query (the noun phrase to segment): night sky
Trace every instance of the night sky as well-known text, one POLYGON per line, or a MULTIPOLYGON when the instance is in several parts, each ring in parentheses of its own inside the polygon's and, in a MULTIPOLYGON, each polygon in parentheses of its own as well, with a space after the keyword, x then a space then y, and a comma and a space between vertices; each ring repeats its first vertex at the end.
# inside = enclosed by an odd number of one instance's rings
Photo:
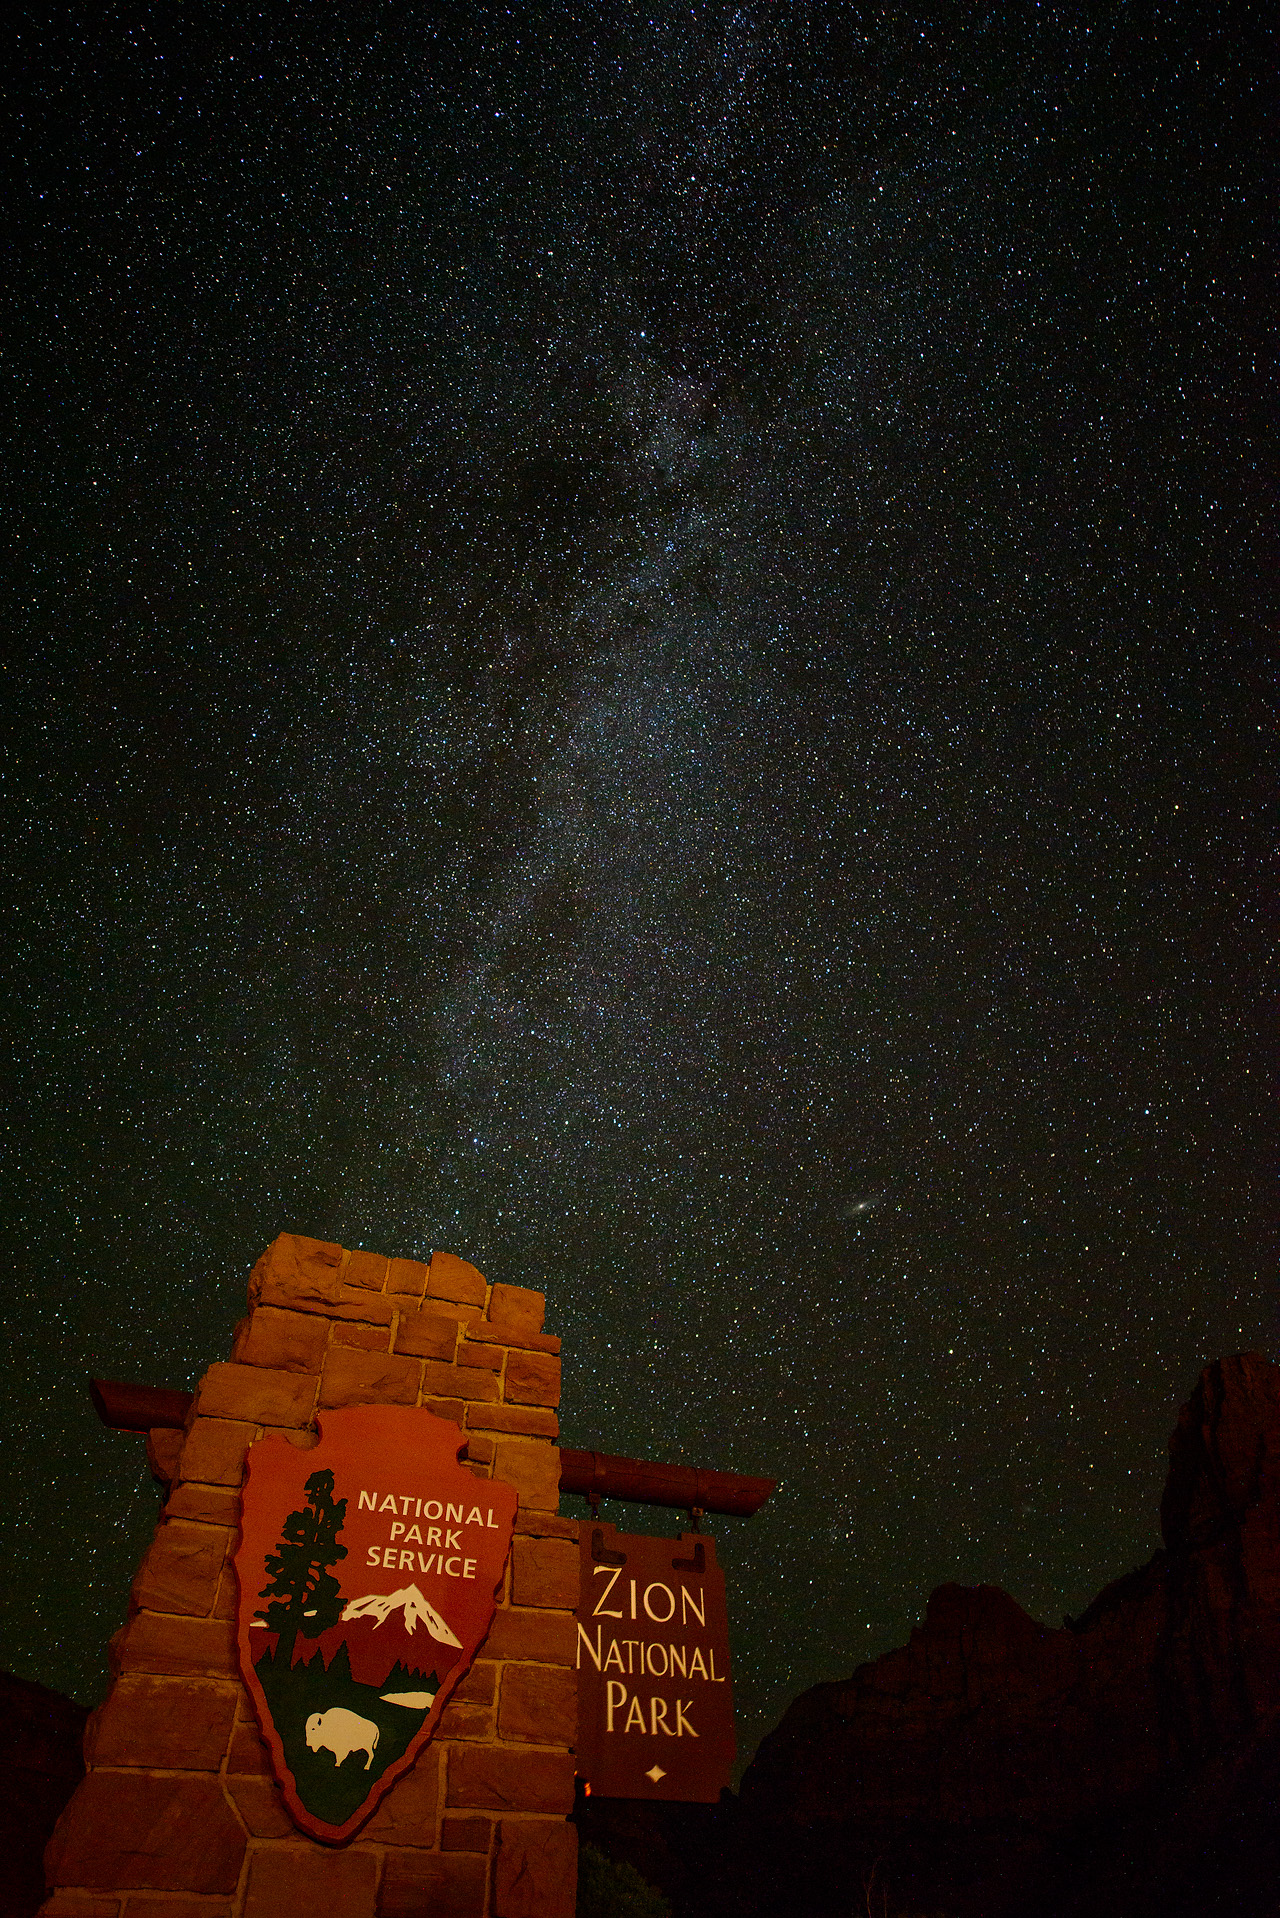
MULTIPOLYGON (((921 11, 793 4, 412 7, 24 7, 10 92, 7 554, 5 1010, 17 1060, 4 1154, 6 1519, 0 1663, 93 1703, 158 1502, 137 1441, 98 1428, 83 1389, 88 1373, 186 1387, 226 1351, 254 1256, 282 1228, 400 1255, 455 1249, 496 1279, 544 1288, 565 1348, 565 1442, 781 1477, 756 1520, 721 1520, 745 1750, 800 1689, 902 1641, 936 1583, 996 1581, 1052 1625, 1154 1549, 1166 1434, 1204 1362, 1277 1343, 1268 993, 1275 758, 1266 423, 1272 352, 1273 54, 1227 6, 1070 5, 921 11)), ((605 1507, 617 1522, 675 1531, 679 1516, 605 1507)))

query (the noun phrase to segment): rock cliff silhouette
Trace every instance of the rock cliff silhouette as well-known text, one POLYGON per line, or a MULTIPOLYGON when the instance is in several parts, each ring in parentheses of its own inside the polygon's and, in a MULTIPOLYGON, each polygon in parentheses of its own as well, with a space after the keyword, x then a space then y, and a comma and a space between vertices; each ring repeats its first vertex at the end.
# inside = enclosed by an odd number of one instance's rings
MULTIPOLYGON (((686 1913, 788 1918, 869 1912, 925 1918, 1251 1918, 1280 1911, 1280 1367, 1252 1354, 1218 1361, 1204 1372, 1170 1439, 1170 1467, 1161 1510, 1164 1547, 1146 1565, 1106 1588, 1080 1617, 1055 1630, 1036 1623, 1002 1590, 946 1585, 935 1591, 908 1645, 797 1698, 747 1771, 736 1806, 667 1808, 682 1826, 650 1835, 648 1871, 665 1855, 675 1862, 663 1885, 686 1913)), ((615 1818, 621 1856, 639 1835, 633 1814, 615 1818)), ((588 1814, 608 1849, 608 1810, 588 1814)))
POLYGON ((44 1900, 43 1850, 59 1815, 84 1773, 82 1739, 89 1710, 49 1688, 7 1673, 0 1673, 0 1918, 31 1918, 44 1900))

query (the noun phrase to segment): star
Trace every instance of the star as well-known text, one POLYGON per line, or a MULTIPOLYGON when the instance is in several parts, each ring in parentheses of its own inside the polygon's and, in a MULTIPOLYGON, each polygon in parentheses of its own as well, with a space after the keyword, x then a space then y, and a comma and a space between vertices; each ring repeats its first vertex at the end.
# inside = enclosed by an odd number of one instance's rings
POLYGON ((1071 7, 1024 33, 1012 8, 921 40, 911 9, 853 9, 689 4, 599 31, 609 8, 434 8, 430 58, 294 7, 213 62, 180 8, 149 34, 25 29, 13 356, 23 368, 7 582, 22 630, 6 681, 6 1012, 20 1073, 0 1191, 10 1287, 3 1524, 32 1544, 6 1588, 0 1666, 99 1703, 112 1633, 156 1516, 133 1447, 94 1425, 81 1374, 190 1386, 228 1351, 252 1263, 281 1228, 419 1259, 436 1246, 546 1296, 547 1330, 564 1334, 564 1443, 782 1479, 756 1519, 724 1519, 739 1747, 745 1757, 798 1690, 904 1641, 934 1585, 993 1582, 1054 1623, 1141 1556, 1166 1417, 1211 1355, 1275 1347, 1266 1021, 1271 700, 1253 581, 1266 576, 1269 335, 1264 107, 1247 34, 1202 43, 1193 7, 1098 49, 1071 7), (773 1627, 784 1565, 789 1630, 773 1627))

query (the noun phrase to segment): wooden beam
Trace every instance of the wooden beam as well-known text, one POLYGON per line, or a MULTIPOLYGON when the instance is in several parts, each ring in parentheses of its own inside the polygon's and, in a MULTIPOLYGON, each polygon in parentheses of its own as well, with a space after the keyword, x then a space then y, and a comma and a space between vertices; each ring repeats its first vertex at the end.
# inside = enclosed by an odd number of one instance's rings
MULTIPOLYGON (((560 1491, 592 1498, 610 1498, 685 1510, 749 1517, 762 1507, 778 1481, 561 1447, 560 1491)), ((194 1395, 188 1392, 91 1378, 88 1388, 95 1408, 104 1425, 129 1432, 145 1432, 157 1428, 181 1428, 185 1423, 194 1395)))
POLYGON ((562 1448, 560 1490, 589 1497, 599 1496, 680 1509, 720 1513, 748 1517, 754 1514, 774 1491, 777 1480, 752 1478, 737 1474, 562 1448))
POLYGON ((90 1397, 100 1419, 107 1426, 131 1432, 145 1432, 158 1427, 183 1428, 194 1394, 187 1392, 111 1380, 89 1379, 90 1397))

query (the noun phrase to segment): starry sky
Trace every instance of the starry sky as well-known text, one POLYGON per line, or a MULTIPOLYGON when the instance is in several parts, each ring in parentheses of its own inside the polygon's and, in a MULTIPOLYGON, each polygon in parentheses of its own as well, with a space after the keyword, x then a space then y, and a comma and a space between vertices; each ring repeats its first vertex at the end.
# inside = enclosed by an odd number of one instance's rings
MULTIPOLYGON (((565 1442, 780 1477, 756 1520, 722 1520, 744 1751, 800 1689, 902 1641, 936 1583, 996 1581, 1051 1624, 1154 1549, 1166 1434, 1208 1359, 1277 1345, 1268 993, 1275 768, 1268 471, 1273 65, 1248 14, 1213 4, 961 8, 799 4, 370 5, 23 8, 11 43, 6 525, 5 1014, 15 1063, 2 1178, 9 1307, 0 1394, 6 1472, 2 1663, 92 1703, 157 1504, 137 1442, 98 1428, 83 1389, 88 1373, 187 1387, 226 1350, 253 1257, 282 1228, 402 1255, 452 1248, 502 1280, 543 1287, 565 1346, 565 1442)), ((674 1532, 679 1517, 613 1507, 615 1521, 674 1532)))

